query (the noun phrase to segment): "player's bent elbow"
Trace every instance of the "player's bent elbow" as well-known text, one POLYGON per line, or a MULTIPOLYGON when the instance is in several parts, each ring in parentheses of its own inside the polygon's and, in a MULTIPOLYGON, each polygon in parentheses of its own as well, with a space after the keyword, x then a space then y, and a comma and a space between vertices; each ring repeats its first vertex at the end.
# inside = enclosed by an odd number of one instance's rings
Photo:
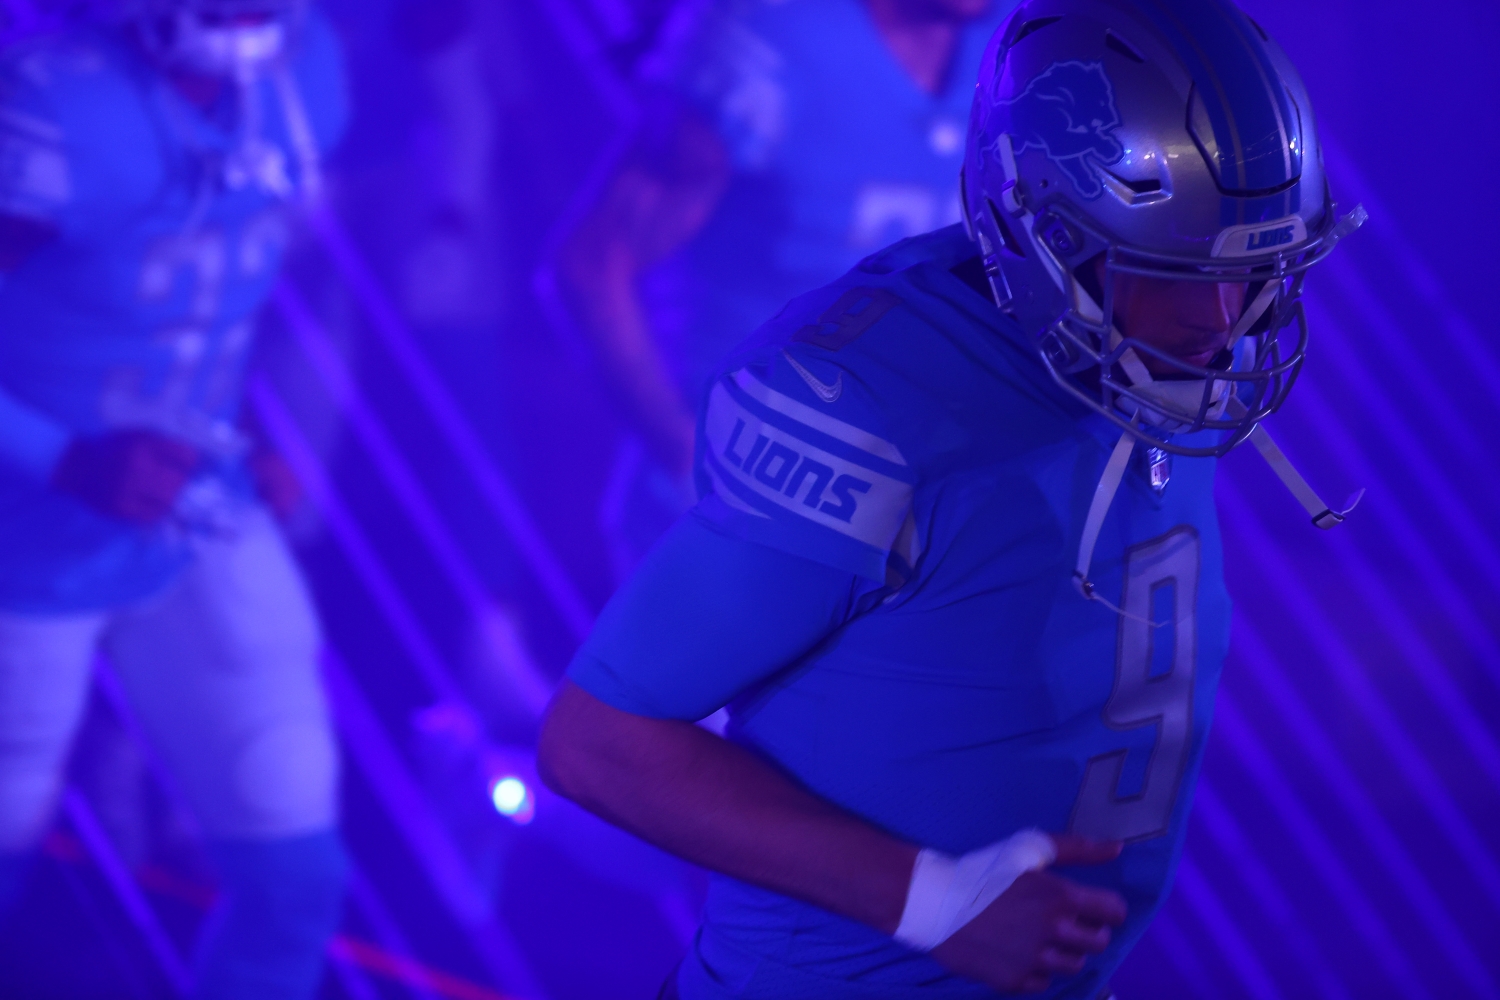
POLYGON ((562 685, 547 709, 538 739, 537 760, 538 773, 545 785, 562 796, 581 803, 593 797, 592 790, 606 783, 604 773, 609 767, 609 755, 597 716, 603 705, 577 685, 567 681, 562 685))
POLYGON ((536 764, 539 777, 548 788, 568 798, 574 797, 571 791, 574 780, 574 764, 570 758, 573 751, 570 730, 573 724, 566 696, 570 685, 566 684, 553 698, 544 716, 538 738, 536 764))

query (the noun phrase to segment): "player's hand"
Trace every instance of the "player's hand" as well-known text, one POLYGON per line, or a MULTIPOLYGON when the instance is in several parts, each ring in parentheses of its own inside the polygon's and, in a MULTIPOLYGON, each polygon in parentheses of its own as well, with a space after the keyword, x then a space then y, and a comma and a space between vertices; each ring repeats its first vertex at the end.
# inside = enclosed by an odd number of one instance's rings
MULTIPOLYGON (((1044 870, 1026 873, 981 914, 932 951, 933 958, 956 973, 1003 992, 1035 993, 1047 989, 1054 977, 1076 975, 1089 955, 1100 953, 1109 945, 1113 929, 1123 923, 1127 913, 1124 899, 1116 892, 1084 886, 1044 870)), ((1070 835, 1053 836, 1057 852, 1056 867, 1105 864, 1117 858, 1123 846, 1117 842, 1100 842, 1070 835)))
POLYGON ((79 500, 100 513, 138 526, 156 525, 170 514, 181 492, 200 465, 201 458, 197 450, 180 441, 149 430, 123 430, 102 435, 76 438, 68 445, 52 475, 52 487, 79 500))
POLYGON ((247 461, 253 478, 258 496, 278 520, 284 522, 289 521, 302 505, 304 494, 301 484, 284 458, 278 452, 265 448, 254 450, 247 461))

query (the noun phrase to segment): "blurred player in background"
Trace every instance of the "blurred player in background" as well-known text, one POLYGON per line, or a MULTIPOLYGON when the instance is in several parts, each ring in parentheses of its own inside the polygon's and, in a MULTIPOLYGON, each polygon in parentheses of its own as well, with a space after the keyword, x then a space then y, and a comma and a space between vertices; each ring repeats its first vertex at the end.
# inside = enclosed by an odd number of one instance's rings
POLYGON ((959 219, 958 183, 965 124, 982 48, 1012 0, 712 0, 685 4, 664 30, 664 41, 643 66, 647 95, 643 125, 558 255, 558 285, 636 439, 626 444, 600 519, 612 543, 617 576, 622 576, 689 502, 695 410, 721 355, 794 296, 832 280, 865 254, 903 238, 959 219))
POLYGON ((327 22, 297 0, 133 0, 67 32, 32 41, 7 54, 0 74, 0 527, 0 897, 13 897, 26 858, 49 824, 97 653, 106 653, 147 736, 202 825, 225 892, 198 956, 195 997, 303 998, 317 988, 323 951, 339 917, 346 862, 336 830, 337 751, 316 666, 320 630, 307 592, 273 519, 296 503, 296 485, 276 458, 256 444, 241 411, 241 386, 255 315, 275 282, 295 202, 318 196, 321 159, 342 129, 346 110, 338 45, 327 22))
POLYGON ((1287 399, 1309 343, 1300 298, 1304 277, 1364 220, 1332 203, 1308 93, 1282 51, 1229 0, 1027 0, 995 35, 979 69, 963 167, 964 221, 874 253, 835 283, 796 298, 726 359, 700 414, 697 474, 705 498, 677 523, 600 616, 542 730, 539 762, 553 786, 637 834, 716 872, 699 934, 662 996, 687 1000, 984 1000, 1023 991, 1061 1000, 1106 1000, 1110 978, 1165 900, 1180 853, 1229 637, 1230 612, 1213 491, 1217 457, 1251 440, 1322 529, 1344 519, 1317 499, 1259 425, 1287 399), (727 740, 692 724, 728 704, 727 740))

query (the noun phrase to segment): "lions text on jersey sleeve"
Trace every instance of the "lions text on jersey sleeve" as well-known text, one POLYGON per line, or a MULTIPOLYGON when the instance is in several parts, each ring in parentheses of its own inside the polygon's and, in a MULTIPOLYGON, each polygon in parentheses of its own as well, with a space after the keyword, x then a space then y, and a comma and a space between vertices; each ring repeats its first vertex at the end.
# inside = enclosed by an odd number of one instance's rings
POLYGON ((646 75, 700 111, 722 138, 734 167, 729 189, 703 231, 647 284, 657 329, 668 342, 683 390, 696 402, 724 354, 793 296, 836 279, 863 256, 899 239, 959 220, 958 181, 965 127, 982 50, 1015 0, 997 0, 984 16, 963 28, 945 84, 938 94, 925 93, 900 66, 859 0, 710 0, 692 29, 677 32, 647 64, 646 75))
MULTIPOLYGON (((219 463, 224 480, 242 480, 232 453, 243 369, 255 312, 270 292, 287 238, 289 201, 302 186, 295 118, 300 113, 317 146, 327 149, 341 130, 345 113, 339 54, 331 28, 321 17, 308 16, 288 73, 297 94, 297 112, 274 77, 263 78, 252 89, 258 126, 247 140, 247 114, 232 85, 207 112, 187 103, 125 29, 100 29, 39 41, 8 54, 0 70, 0 212, 49 227, 57 234, 0 285, 0 388, 73 433, 99 433, 122 427, 149 428, 188 441, 219 463)), ((25 477, 0 469, 0 609, 66 611, 108 607, 163 586, 186 553, 170 532, 119 525, 25 477)))
MULTIPOLYGON (((1117 863, 1068 875, 1119 890, 1130 903, 1130 919, 1108 952, 1046 995, 1091 1000, 1147 925, 1172 879, 1227 641, 1229 613, 1211 486, 1213 459, 1179 459, 1164 491, 1152 489, 1145 464, 1132 471, 1103 522, 1091 578, 1125 615, 1083 598, 1070 581, 1089 503, 1120 432, 1055 387, 1037 355, 988 299, 973 245, 957 226, 899 244, 869 259, 840 281, 794 302, 738 352, 707 398, 700 437, 702 547, 726 546, 725 536, 765 553, 765 571, 752 579, 751 560, 735 554, 747 578, 686 631, 636 629, 628 647, 613 626, 585 650, 643 703, 669 704, 672 684, 706 690, 701 674, 722 661, 742 679, 731 705, 730 736, 769 758, 816 794, 914 843, 962 854, 1030 826, 1128 841, 1117 863), (834 569, 845 594, 868 593, 821 619, 800 609, 816 602, 784 579, 808 564, 834 569), (749 630, 809 629, 821 621, 821 634, 778 646, 759 635, 747 643, 799 654, 748 672, 737 645, 749 630), (783 588, 797 605, 777 614, 775 595, 783 588), (740 621, 739 606, 755 607, 757 622, 740 621), (678 676, 650 664, 680 663, 678 676), (655 641, 675 652, 658 659, 655 641)), ((989 994, 866 927, 752 886, 721 878, 712 888, 703 931, 680 979, 684 997, 981 997, 989 994)), ((612 614, 671 621, 671 598, 702 580, 690 561, 665 558, 680 541, 673 535, 641 575, 678 576, 648 585, 656 604, 626 594, 612 614)), ((585 667, 574 678, 608 700, 585 667)))

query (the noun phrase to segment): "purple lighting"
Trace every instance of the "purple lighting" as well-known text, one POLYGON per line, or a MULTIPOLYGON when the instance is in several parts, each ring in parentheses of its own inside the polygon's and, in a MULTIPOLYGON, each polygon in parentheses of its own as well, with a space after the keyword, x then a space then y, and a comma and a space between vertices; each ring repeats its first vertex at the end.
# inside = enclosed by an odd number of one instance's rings
MULTIPOLYGON (((87 167, 63 162, 89 144, 30 86, 47 74, 25 59, 81 18, 154 7, 158 0, 0 0, 0 396, 42 400, 69 373, 108 369, 79 399, 67 446, 141 427, 91 426, 127 388, 208 411, 219 426, 241 419, 252 459, 181 465, 227 487, 224 504, 272 507, 317 616, 286 648, 268 611, 223 644, 213 628, 183 636, 209 670, 239 670, 245 655, 309 663, 298 708, 337 741, 337 801, 322 783, 327 959, 315 996, 297 1000, 603 1000, 653 997, 695 953, 716 973, 738 947, 701 921, 757 897, 656 846, 698 841, 634 833, 603 819, 598 788, 614 789, 650 765, 633 756, 611 782, 566 789, 550 747, 568 667, 631 572, 671 547, 657 545, 692 479, 693 409, 711 396, 680 372, 708 353, 711 326, 728 345, 781 308, 759 300, 784 276, 812 274, 819 239, 848 252, 845 268, 879 248, 859 242, 892 218, 959 221, 958 203, 905 177, 874 139, 910 130, 954 182, 962 154, 972 73, 949 108, 961 50, 927 86, 870 12, 981 6, 980 0, 295 0, 299 18, 327 16, 348 84, 305 107, 324 195, 316 206, 284 190, 265 212, 226 222, 244 163, 151 122, 198 189, 138 166, 133 145, 87 167), (164 184, 152 232, 129 230, 169 262, 116 267, 83 231, 129 229, 130 212, 87 220, 99 188, 164 184), (103 301, 174 314, 154 332, 121 323, 99 356, 22 369, 103 301), (55 258, 8 257, 47 194, 72 197, 46 254, 87 248, 98 268, 86 289, 47 285, 55 258), (813 23, 808 63, 887 95, 879 109, 826 99, 785 34, 813 23), (162 370, 103 355, 148 344, 162 370), (64 320, 28 326, 26 310, 63 303, 64 320)), ((1184 686, 1199 734, 1211 715, 1206 750, 1179 771, 1157 770, 1180 719, 1120 700, 1100 717, 1050 676, 1033 690, 1003 672, 1038 660, 993 627, 1000 713, 1047 712, 1124 732, 1111 711, 1132 719, 1119 790, 1092 781, 1094 752, 995 776, 995 785, 1082 784, 1150 806, 1151 774, 1195 789, 1185 843, 1159 912, 1111 981, 1118 1000, 1500 1000, 1500 3, 1465 0, 1235 0, 1299 70, 1322 134, 1330 196, 1370 221, 1308 273, 1303 300, 1310 339, 1297 385, 1265 426, 1325 500, 1369 489, 1345 523, 1320 532, 1253 453, 1239 448, 1217 462, 1194 551, 1201 579, 1222 565, 1231 598, 1224 673, 1210 714, 1202 672, 1184 686)), ((92 546, 93 532, 131 541, 47 577, 68 608, 0 602, 0 834, 8 824, 8 775, 33 748, 33 715, 71 726, 41 847, 0 850, 0 998, 191 997, 215 906, 235 897, 207 822, 133 714, 120 625, 172 595, 169 567, 148 581, 156 529, 63 495, 67 545, 92 546), (23 675, 32 662, 4 645, 9 619, 101 616, 80 708, 23 675), (147 566, 114 596, 76 587, 115 566, 147 566)), ((910 803, 932 834, 952 807, 1001 799, 912 777, 922 760, 979 748, 1001 760, 1035 732, 900 755, 895 749, 924 703, 880 715, 828 688, 795 685, 850 651, 857 618, 885 627, 870 696, 931 675, 914 670, 912 592, 981 549, 906 440, 958 452, 985 436, 962 428, 958 406, 874 431, 899 392, 857 373, 862 358, 906 378, 879 339, 794 340, 823 352, 792 382, 823 456, 749 467, 732 514, 776 524, 854 481, 846 520, 796 533, 774 552, 810 564, 872 559, 894 535, 903 558, 840 593, 839 627, 745 681, 739 654, 780 624, 769 614, 707 654, 652 659, 728 704, 704 721, 708 733, 738 742, 754 761, 798 759, 767 730, 819 718, 799 787, 824 795, 860 737, 885 741, 893 813, 910 803)), ((1091 686, 1123 685, 1128 652, 1147 649, 1146 701, 1183 678, 1186 648, 1208 662, 1223 630, 1099 626, 1113 661, 1091 662, 1091 686)), ((295 179, 306 137, 284 105, 212 79, 285 161, 251 144, 267 188, 295 179)), ((26 560, 33 520, 5 440, 0 397, 0 598, 26 560)), ((1023 542, 1071 572, 1094 485, 1059 496, 1023 542)), ((800 423, 771 396, 792 397, 754 377, 723 387, 723 429, 734 406, 762 421, 762 454, 800 423)), ((677 622, 609 611, 591 654, 614 637, 676 656, 700 618, 677 622)), ((633 715, 674 725, 683 703, 663 700, 606 655, 587 656, 633 715)), ((1112 175, 1101 196, 1134 219, 1194 194, 1187 186, 1112 175)), ((1176 455, 1175 478, 1153 495, 1130 466, 1118 496, 1174 517, 1206 471, 1176 455)), ((933 278, 993 320, 978 252, 933 278)), ((859 976, 900 975, 945 987, 907 950, 872 972, 868 956, 896 946, 836 925, 868 948, 859 976)), ((1104 57, 1143 74, 1162 56, 1114 32, 1091 35, 1104 57)), ((704 621, 722 608, 758 607, 737 589, 752 568, 692 595, 704 621)), ((1208 130, 1222 109, 1185 85, 1170 119, 1208 130)), ((1061 157, 1039 137, 1012 152, 1087 175, 1100 149, 1061 157)), ((1183 594, 1188 558, 1150 585, 1152 621, 1183 594)), ((1068 19, 1032 16, 1016 46, 1045 43, 1068 19)), ((1088 830, 1087 810, 1037 810, 1036 823, 1088 830)), ((815 914, 766 949, 823 942, 815 914)), ((1141 545, 1093 565, 1133 581, 1141 545)), ((226 800, 252 784, 250 763, 223 768, 226 800)), ((1169 824, 1141 824, 1126 850, 1147 854, 1169 824)), ((1098 536, 1118 542, 1137 527, 1110 507, 1098 536)), ((60 473, 22 485, 56 502, 60 473)), ((776 993, 779 957, 748 979, 776 993)), ((1198 0, 1107 0, 1161 11, 1198 0)), ((233 752, 250 757, 260 734, 233 732, 233 752)), ((1289 220, 1234 223, 1263 239, 1289 220)), ((1205 182, 1214 204, 1236 211, 1233 193, 1205 182)), ((1124 106, 1121 78, 1103 77, 1110 105, 1124 106)), ((1014 455, 983 467, 1008 484, 1014 455)), ((985 351, 959 351, 978 370, 997 364, 985 351)), ((268 716, 283 711, 280 687, 265 695, 268 716)))

